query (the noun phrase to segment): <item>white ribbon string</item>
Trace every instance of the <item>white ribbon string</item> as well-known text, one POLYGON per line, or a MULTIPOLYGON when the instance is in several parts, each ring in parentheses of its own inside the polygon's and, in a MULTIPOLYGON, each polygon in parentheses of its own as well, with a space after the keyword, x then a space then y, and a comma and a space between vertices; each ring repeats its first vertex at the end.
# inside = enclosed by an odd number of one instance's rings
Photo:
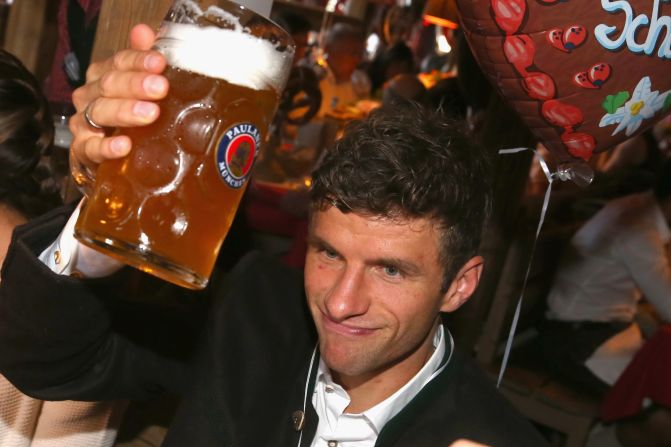
POLYGON ((539 162, 542 169, 548 181, 548 186, 545 194, 540 217, 529 257, 528 263, 520 294, 509 333, 497 382, 497 387, 500 386, 509 358, 516 329, 521 311, 521 307, 528 280, 539 235, 545 220, 547 210, 551 194, 553 182, 557 174, 551 173, 547 163, 539 153, 532 148, 520 147, 522 148, 504 149, 499 151, 500 155, 513 154, 529 150, 533 152, 535 157, 539 162))
MULTIPOLYGON (((315 359, 318 347, 318 342, 314 349, 310 360, 310 364, 305 385, 304 393, 303 412, 303 417, 306 418, 307 416, 306 412, 308 396, 308 392, 313 368, 315 363, 315 359)), ((297 447, 301 446, 303 430, 301 426, 297 447)))

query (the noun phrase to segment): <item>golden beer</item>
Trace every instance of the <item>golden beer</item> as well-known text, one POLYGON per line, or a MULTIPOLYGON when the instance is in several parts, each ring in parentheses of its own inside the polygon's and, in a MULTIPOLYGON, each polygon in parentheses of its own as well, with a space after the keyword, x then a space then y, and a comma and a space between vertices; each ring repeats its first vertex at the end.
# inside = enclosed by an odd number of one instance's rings
POLYGON ((279 52, 269 43, 252 36, 257 42, 250 41, 250 35, 234 36, 235 30, 210 29, 205 33, 196 25, 164 24, 156 47, 165 54, 169 64, 164 74, 170 82, 169 96, 160 102, 161 114, 157 121, 149 126, 120 129, 134 141, 131 153, 123 159, 105 162, 99 166, 93 191, 81 212, 74 232, 79 240, 118 259, 176 284, 197 289, 206 285, 224 238, 231 224, 245 188, 253 164, 271 121, 286 77, 282 63, 291 63, 292 51, 279 52), (253 44, 246 49, 251 52, 259 42, 267 45, 261 53, 249 53, 247 60, 227 59, 227 45, 235 44, 240 51, 241 41, 253 44), (191 42, 185 36, 201 35, 196 40, 209 42, 208 58, 198 57, 191 42), (222 50, 217 57, 226 58, 218 64, 211 64, 213 37, 218 37, 222 50), (264 58, 253 71, 248 70, 255 57, 264 58), (174 39, 177 35, 180 42, 176 51, 174 39))

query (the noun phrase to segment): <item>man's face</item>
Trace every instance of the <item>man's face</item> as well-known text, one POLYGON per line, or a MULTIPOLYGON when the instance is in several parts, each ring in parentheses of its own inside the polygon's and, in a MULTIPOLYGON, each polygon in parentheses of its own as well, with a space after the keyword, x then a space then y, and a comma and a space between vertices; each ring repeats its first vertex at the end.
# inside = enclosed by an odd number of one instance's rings
POLYGON ((365 47, 364 42, 352 37, 346 37, 329 44, 327 50, 328 55, 327 58, 328 64, 335 76, 338 82, 344 82, 348 81, 362 59, 363 53, 365 47))
POLYGON ((407 380, 419 370, 433 350, 432 337, 437 326, 441 309, 447 310, 450 291, 442 294, 443 268, 439 262, 440 231, 432 220, 424 219, 402 219, 392 220, 341 212, 335 206, 323 211, 315 211, 312 216, 305 270, 305 286, 308 304, 318 331, 322 357, 336 378, 342 382, 348 380, 368 380, 378 377, 407 380))

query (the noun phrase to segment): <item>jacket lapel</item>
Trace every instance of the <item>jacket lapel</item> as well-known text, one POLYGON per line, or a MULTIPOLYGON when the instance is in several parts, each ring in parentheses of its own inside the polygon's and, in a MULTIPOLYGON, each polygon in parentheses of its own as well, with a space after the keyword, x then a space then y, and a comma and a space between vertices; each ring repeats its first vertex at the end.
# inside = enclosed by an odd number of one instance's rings
POLYGON ((312 398, 319 361, 319 352, 316 347, 309 355, 301 372, 292 385, 284 412, 286 416, 280 423, 280 430, 282 442, 277 444, 288 447, 309 447, 315 435, 318 424, 318 416, 312 404, 312 398))

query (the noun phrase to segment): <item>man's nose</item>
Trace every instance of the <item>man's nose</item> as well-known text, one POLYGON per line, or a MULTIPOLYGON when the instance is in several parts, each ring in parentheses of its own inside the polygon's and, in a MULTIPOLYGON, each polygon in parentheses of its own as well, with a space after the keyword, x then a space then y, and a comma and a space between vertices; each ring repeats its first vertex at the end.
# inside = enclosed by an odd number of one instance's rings
POLYGON ((345 268, 338 277, 325 298, 325 306, 329 317, 336 322, 340 322, 355 316, 365 314, 368 309, 369 305, 365 288, 365 273, 361 270, 353 268, 345 268))

